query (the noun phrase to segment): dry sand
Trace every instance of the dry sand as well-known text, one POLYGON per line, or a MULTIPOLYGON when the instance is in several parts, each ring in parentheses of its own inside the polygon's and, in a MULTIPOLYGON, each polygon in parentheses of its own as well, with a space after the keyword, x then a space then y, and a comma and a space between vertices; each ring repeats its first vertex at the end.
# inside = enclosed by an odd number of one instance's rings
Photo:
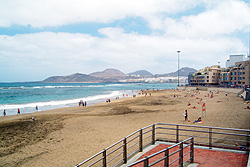
POLYGON ((203 119, 203 123, 198 125, 205 126, 250 129, 250 110, 244 109, 248 104, 244 103, 242 98, 236 97, 236 93, 229 93, 227 97, 223 91, 216 95, 214 91, 214 98, 203 97, 209 93, 208 91, 202 91, 195 97, 185 97, 188 91, 166 90, 163 91, 155 92, 151 91, 152 96, 142 96, 132 97, 116 100, 112 100, 111 103, 100 103, 92 106, 80 107, 64 108, 32 114, 36 120, 30 121, 30 114, 19 116, 12 116, 0 117, 0 131, 1 135, 0 160, 0 166, 73 166, 79 163, 109 146, 126 136, 139 129, 157 122, 183 124, 190 124, 201 115, 201 105, 196 102, 200 101, 197 98, 202 98, 206 102, 207 116, 203 119), (188 111, 190 122, 185 122, 182 114, 186 108, 188 111), (189 106, 187 106, 187 102, 189 102, 198 109, 193 109, 189 106), (174 98, 171 95, 179 95, 174 98))

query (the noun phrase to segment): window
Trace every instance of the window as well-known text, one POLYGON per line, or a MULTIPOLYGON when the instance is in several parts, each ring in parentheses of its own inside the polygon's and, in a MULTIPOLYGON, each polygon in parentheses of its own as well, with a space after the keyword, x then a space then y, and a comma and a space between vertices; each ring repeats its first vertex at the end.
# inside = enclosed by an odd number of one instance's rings
POLYGON ((236 77, 234 77, 234 80, 236 80, 236 77))
POLYGON ((245 72, 242 73, 245 74, 245 72))
POLYGON ((233 75, 233 72, 231 72, 231 75, 233 75))
POLYGON ((226 80, 230 79, 228 78, 230 77, 226 77, 226 80))
POLYGON ((241 72, 239 72, 238 75, 241 75, 241 72))
POLYGON ((245 79, 245 77, 242 78, 245 79))
POLYGON ((231 80, 233 80, 233 77, 231 77, 231 80))
POLYGON ((238 77, 238 80, 241 80, 241 77, 238 77))
POLYGON ((237 75, 237 72, 234 72, 234 75, 237 75))

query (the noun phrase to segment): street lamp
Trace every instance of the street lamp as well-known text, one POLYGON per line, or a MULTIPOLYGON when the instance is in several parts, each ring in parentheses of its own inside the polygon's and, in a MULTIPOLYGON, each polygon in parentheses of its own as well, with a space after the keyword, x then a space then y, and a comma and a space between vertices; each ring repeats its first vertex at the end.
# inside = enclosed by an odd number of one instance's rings
POLYGON ((182 51, 177 51, 178 55, 178 85, 176 86, 179 86, 179 53, 182 51))

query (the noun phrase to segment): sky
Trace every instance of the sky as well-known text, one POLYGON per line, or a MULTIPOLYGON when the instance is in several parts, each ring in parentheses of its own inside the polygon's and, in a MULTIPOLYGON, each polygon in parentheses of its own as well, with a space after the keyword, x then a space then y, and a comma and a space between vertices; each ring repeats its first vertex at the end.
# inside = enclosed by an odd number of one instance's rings
POLYGON ((0 82, 11 82, 40 81, 52 76, 62 76, 77 73, 88 74, 110 68, 114 68, 126 73, 134 72, 138 70, 146 70, 154 74, 162 74, 178 71, 178 56, 177 51, 181 51, 179 55, 180 68, 187 67, 198 69, 218 64, 224 67, 229 55, 240 54, 247 55, 249 51, 250 25, 250 0, 133 0, 10 0, 0 0, 0 82))

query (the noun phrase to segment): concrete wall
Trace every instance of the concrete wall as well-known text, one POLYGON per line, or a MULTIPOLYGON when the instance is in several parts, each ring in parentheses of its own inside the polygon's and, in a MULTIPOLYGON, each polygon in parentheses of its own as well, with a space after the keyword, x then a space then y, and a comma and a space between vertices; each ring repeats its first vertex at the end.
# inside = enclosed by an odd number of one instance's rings
POLYGON ((185 89, 188 90, 196 90, 197 88, 201 91, 203 90, 205 91, 206 89, 203 88, 207 88, 207 92, 208 91, 210 91, 210 90, 214 92, 217 92, 218 90, 220 91, 232 93, 237 93, 241 91, 243 89, 241 88, 224 88, 208 87, 191 87, 179 86, 178 89, 185 90, 185 89))

